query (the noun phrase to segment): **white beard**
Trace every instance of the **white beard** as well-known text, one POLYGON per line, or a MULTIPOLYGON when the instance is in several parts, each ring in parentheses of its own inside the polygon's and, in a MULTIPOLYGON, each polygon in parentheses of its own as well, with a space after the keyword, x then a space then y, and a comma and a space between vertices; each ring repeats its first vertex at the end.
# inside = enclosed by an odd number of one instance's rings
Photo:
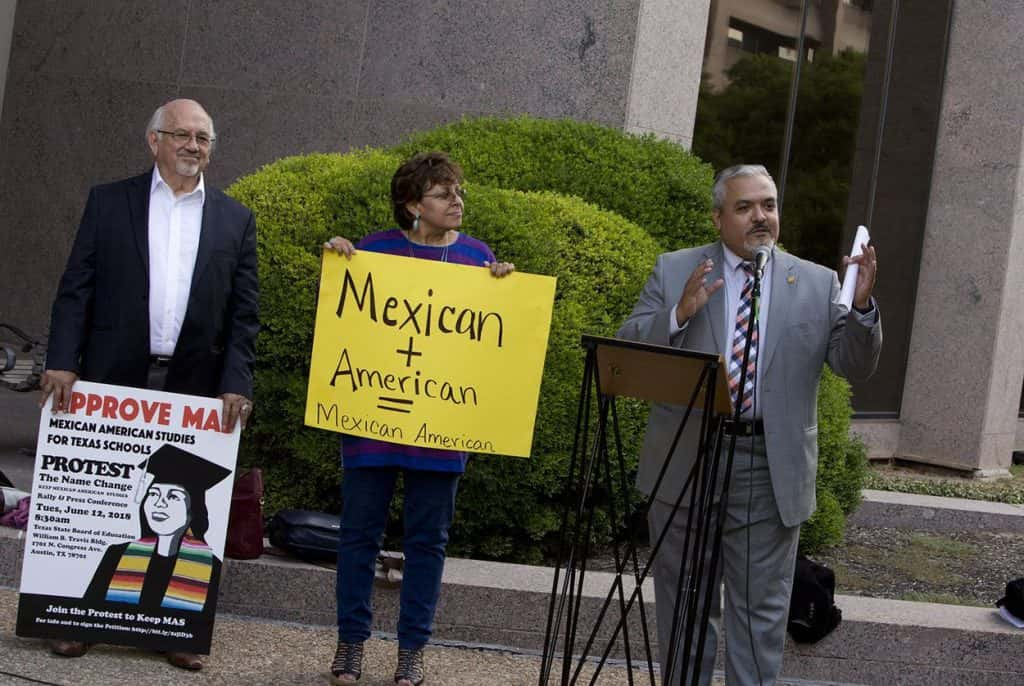
POLYGON ((175 170, 178 175, 185 177, 194 177, 199 175, 199 161, 185 158, 177 158, 175 162, 175 170))

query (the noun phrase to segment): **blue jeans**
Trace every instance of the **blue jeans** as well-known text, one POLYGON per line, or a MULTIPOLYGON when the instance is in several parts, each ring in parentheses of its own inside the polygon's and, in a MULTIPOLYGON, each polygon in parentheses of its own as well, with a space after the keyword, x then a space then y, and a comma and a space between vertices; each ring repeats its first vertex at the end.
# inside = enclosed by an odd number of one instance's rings
POLYGON ((382 541, 397 476, 401 470, 404 479, 403 550, 405 556, 397 632, 400 648, 422 648, 431 636, 433 618, 439 596, 449 528, 453 518, 459 473, 406 470, 395 468, 355 468, 344 470, 342 486, 343 505, 341 518, 336 585, 339 640, 350 643, 361 643, 370 637, 372 617, 371 599, 375 572, 375 563, 382 541))

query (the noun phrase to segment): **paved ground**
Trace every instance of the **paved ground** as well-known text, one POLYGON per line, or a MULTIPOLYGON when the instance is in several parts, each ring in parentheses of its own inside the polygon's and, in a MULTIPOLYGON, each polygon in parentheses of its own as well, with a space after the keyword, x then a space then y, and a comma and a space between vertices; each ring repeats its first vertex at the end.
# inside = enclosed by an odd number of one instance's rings
MULTIPOLYGON (((213 651, 201 673, 192 674, 172 667, 156 654, 133 649, 105 646, 93 649, 84 658, 70 659, 53 656, 39 640, 18 638, 12 634, 16 613, 17 593, 11 589, 0 589, 0 684, 53 684, 83 686, 105 686, 140 680, 148 686, 218 684, 289 685, 329 683, 328 666, 333 655, 335 636, 334 629, 222 616, 216 620, 213 651)), ((467 647, 431 647, 426 652, 428 683, 435 686, 499 683, 528 685, 537 683, 539 658, 467 647)), ((383 638, 374 638, 367 642, 362 686, 386 686, 391 684, 397 643, 383 638)), ((611 686, 628 683, 625 667, 608 666, 602 672, 597 683, 611 686)))
MULTIPOLYGON (((201 672, 191 673, 170 666, 158 654, 127 648, 108 646, 95 647, 83 658, 69 659, 52 655, 42 640, 18 638, 14 633, 18 593, 12 589, 0 587, 0 686, 28 686, 35 683, 56 686, 105 686, 140 683, 150 686, 198 686, 220 684, 246 684, 254 686, 285 686, 330 683, 328 670, 336 637, 333 629, 220 615, 216 621, 213 650, 201 672)), ((506 684, 514 686, 532 686, 538 683, 540 660, 539 656, 464 645, 431 646, 426 650, 427 686, 465 686, 479 684, 506 684)), ((391 686, 397 644, 388 637, 372 637, 366 644, 363 676, 359 686, 391 686)), ((642 685, 650 682, 646 671, 635 668, 632 681, 623 665, 605 665, 596 682, 599 686, 642 685)), ((798 680, 779 681, 779 686, 838 686, 842 685, 798 680)), ((577 683, 588 684, 594 668, 585 667, 577 683)), ((711 686, 724 686, 724 680, 719 673, 711 686)))

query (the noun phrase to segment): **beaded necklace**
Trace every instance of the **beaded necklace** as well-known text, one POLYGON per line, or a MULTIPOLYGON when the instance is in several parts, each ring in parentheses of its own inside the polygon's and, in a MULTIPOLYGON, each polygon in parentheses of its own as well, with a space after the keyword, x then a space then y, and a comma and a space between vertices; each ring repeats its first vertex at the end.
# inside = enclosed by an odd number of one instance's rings
MULTIPOLYGON (((418 244, 413 242, 409 236, 409 232, 402 230, 402 234, 405 238, 407 242, 407 249, 410 257, 415 257, 413 250, 413 245, 419 245, 422 247, 438 247, 424 244, 418 244)), ((443 247, 441 254, 440 261, 447 264, 450 244, 446 243, 443 247)))

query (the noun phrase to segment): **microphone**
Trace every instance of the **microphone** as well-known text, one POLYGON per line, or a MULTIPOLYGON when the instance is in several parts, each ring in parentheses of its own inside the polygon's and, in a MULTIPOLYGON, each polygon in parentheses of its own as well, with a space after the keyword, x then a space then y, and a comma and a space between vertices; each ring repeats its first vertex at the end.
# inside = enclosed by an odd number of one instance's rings
POLYGON ((758 282, 762 280, 764 268, 769 258, 771 252, 771 248, 767 246, 761 245, 754 250, 754 257, 755 277, 758 282))

